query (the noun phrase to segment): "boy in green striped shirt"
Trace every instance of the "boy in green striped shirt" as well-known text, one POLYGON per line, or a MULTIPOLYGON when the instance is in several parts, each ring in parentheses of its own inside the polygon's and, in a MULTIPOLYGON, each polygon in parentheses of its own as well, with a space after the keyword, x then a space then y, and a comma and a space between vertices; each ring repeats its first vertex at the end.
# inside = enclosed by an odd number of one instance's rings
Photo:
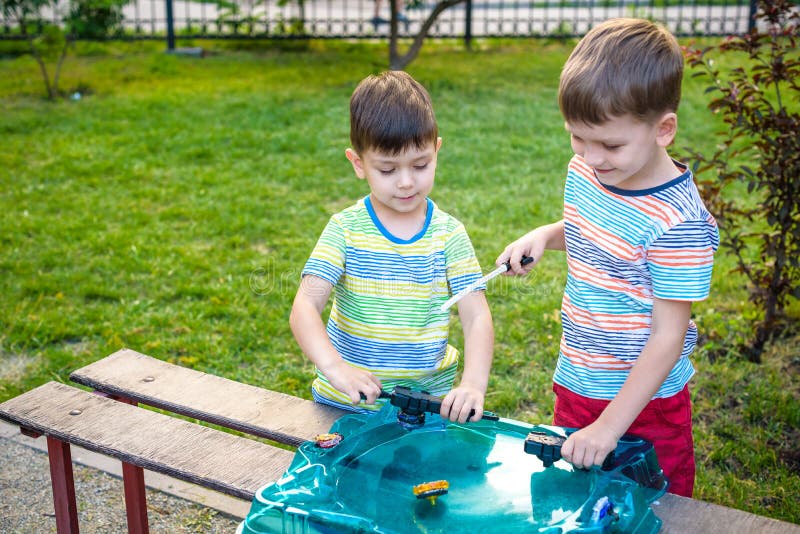
POLYGON ((441 416, 464 423, 474 409, 473 422, 481 418, 493 351, 494 335, 490 312, 483 291, 475 291, 457 304, 465 339, 464 367, 460 384, 453 389, 459 358, 458 351, 448 344, 449 313, 439 309, 448 298, 479 278, 482 272, 463 224, 440 209, 427 197, 433 187, 438 151, 442 143, 428 92, 405 72, 391 71, 364 79, 351 95, 351 146, 345 153, 358 178, 368 182, 371 194, 331 217, 305 266, 290 317, 291 329, 305 355, 316 365, 317 376, 311 387, 316 401, 355 411, 370 412, 377 410, 380 391, 405 386, 443 397, 441 416), (326 328, 321 314, 333 292, 333 303, 326 328))

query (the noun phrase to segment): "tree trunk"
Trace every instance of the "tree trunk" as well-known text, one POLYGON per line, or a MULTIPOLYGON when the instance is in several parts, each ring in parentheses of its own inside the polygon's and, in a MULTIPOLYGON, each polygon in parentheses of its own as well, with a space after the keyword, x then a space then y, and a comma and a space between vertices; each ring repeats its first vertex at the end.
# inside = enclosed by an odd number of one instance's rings
POLYGON ((55 70, 52 89, 53 88, 54 95, 58 95, 59 91, 58 87, 61 70, 64 61, 66 57, 71 40, 69 36, 66 35, 63 49, 57 63, 55 70))
POLYGON ((392 70, 404 70, 417 56, 430 29, 440 14, 448 8, 463 2, 465 0, 440 0, 415 36, 412 43, 406 53, 401 56, 398 51, 397 12, 395 3, 390 1, 391 16, 390 25, 389 52, 389 68, 392 70))
POLYGON ((28 36, 28 40, 32 56, 38 64, 40 68, 47 93, 47 98, 50 100, 54 100, 56 95, 49 78, 49 74, 44 60, 36 49, 35 45, 34 45, 32 36, 28 36))

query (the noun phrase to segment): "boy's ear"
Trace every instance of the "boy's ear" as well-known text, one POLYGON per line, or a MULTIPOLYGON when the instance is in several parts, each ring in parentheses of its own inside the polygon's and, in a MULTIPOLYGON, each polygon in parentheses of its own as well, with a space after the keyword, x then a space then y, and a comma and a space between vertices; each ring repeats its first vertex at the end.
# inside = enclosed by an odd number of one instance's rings
POLYGON ((364 179, 366 175, 363 164, 363 162, 357 153, 353 149, 349 148, 345 151, 346 158, 351 162, 354 169, 355 173, 359 179, 364 179))
POLYGON ((436 146, 436 152, 438 152, 441 147, 442 143, 442 139, 441 137, 437 137, 436 146))
POLYGON ((656 126, 656 141, 659 147, 668 147, 673 141, 677 132, 677 115, 673 112, 668 112, 659 119, 656 126))

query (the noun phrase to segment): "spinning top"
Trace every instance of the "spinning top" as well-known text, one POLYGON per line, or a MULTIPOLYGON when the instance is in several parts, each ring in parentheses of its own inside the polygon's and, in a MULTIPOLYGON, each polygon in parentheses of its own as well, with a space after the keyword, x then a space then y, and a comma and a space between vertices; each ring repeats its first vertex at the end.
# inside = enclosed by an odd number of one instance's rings
POLYGON ((338 433, 323 433, 315 436, 314 440, 316 446, 321 448, 326 449, 334 447, 340 443, 343 439, 342 435, 338 433))
POLYGON ((415 485, 413 488, 413 492, 418 499, 428 498, 432 505, 436 506, 436 499, 440 496, 448 493, 449 486, 449 482, 445 480, 438 480, 415 485))

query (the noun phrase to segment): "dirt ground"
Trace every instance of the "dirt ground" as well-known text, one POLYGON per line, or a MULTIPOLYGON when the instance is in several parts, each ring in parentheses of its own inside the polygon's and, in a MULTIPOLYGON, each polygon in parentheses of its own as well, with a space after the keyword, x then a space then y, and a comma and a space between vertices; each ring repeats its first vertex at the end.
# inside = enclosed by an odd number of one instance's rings
MULTIPOLYGON (((45 453, 0 436, 0 532, 7 534, 47 533, 56 531, 52 492, 50 482, 48 457, 45 453)), ((74 464, 74 474, 77 504, 79 511, 79 525, 81 533, 97 533, 110 534, 127 532, 122 483, 120 479, 99 470, 74 464)), ((239 520, 189 501, 154 490, 148 489, 147 494, 150 533, 234 533, 239 520)))

